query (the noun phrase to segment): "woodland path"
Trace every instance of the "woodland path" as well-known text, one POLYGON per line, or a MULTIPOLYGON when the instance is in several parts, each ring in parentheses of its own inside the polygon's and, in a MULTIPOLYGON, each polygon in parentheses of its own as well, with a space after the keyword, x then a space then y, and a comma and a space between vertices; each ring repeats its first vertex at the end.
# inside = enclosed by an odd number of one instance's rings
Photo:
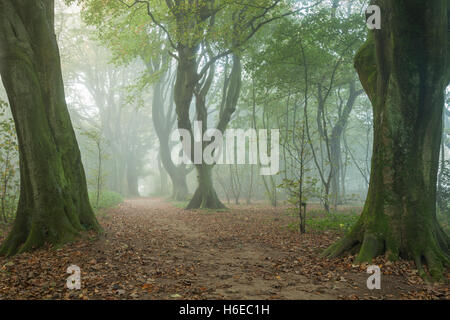
POLYGON ((319 257, 320 252, 340 236, 332 232, 312 232, 302 236, 286 227, 296 219, 286 214, 285 209, 260 206, 231 206, 230 210, 218 212, 210 211, 186 211, 160 199, 129 199, 118 207, 99 213, 99 220, 106 232, 104 236, 89 235, 84 239, 58 249, 48 248, 17 256, 10 259, 0 257, 0 299, 198 299, 406 299, 411 298, 450 299, 449 290, 445 285, 428 286, 418 277, 411 263, 401 262, 393 264, 377 261, 383 267, 382 289, 371 291, 366 288, 367 275, 365 266, 352 265, 352 257, 340 259, 328 260, 319 257), (66 268, 73 263, 81 268, 82 289, 77 291, 69 290, 65 287, 67 277, 66 268))

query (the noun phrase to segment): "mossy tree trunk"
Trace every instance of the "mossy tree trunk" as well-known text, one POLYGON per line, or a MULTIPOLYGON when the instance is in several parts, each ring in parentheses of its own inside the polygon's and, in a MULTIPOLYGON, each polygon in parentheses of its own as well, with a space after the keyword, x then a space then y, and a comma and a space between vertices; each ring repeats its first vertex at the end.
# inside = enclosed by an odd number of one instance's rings
POLYGON ((382 30, 371 31, 367 41, 357 54, 355 63, 361 82, 373 105, 374 119, 374 145, 371 176, 368 195, 361 217, 348 235, 325 252, 330 256, 337 256, 349 251, 359 252, 357 261, 369 261, 378 255, 385 254, 392 260, 402 257, 414 260, 419 270, 423 274, 422 264, 426 263, 433 278, 441 278, 443 266, 449 266, 449 238, 440 227, 436 218, 436 186, 440 144, 442 136, 442 117, 445 87, 449 83, 447 41, 447 0, 425 1, 411 0, 371 1, 382 9, 382 30))
POLYGON ((19 143, 21 187, 17 213, 13 228, 0 248, 0 254, 11 255, 37 248, 47 243, 57 245, 73 240, 81 231, 91 229, 99 231, 100 227, 89 203, 84 170, 81 162, 81 158, 65 100, 58 47, 54 33, 54 0, 0 0, 0 72, 8 97, 15 123, 19 143))

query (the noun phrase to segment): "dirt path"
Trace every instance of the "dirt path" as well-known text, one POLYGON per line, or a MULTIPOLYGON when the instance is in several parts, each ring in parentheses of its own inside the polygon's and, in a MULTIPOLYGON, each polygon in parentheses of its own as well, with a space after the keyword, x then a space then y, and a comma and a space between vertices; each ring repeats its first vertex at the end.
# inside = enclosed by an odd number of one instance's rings
POLYGON ((442 285, 430 287, 424 284, 407 262, 383 266, 382 290, 370 291, 366 288, 367 273, 365 267, 353 265, 350 258, 331 260, 320 259, 318 254, 339 236, 332 233, 311 233, 301 236, 285 227, 295 219, 285 214, 284 210, 253 206, 237 206, 225 212, 199 211, 184 211, 163 200, 147 199, 128 200, 117 208, 100 214, 100 221, 106 233, 100 237, 94 236, 56 250, 50 248, 18 256, 11 259, 0 258, 0 298, 97 299, 347 299, 370 298, 396 299, 401 298, 449 298, 448 287, 442 285), (82 291, 72 291, 65 288, 67 267, 74 264, 81 268, 82 291))
MULTIPOLYGON (((310 283, 309 279, 305 276, 294 273, 288 277, 284 274, 282 279, 278 272, 272 269, 277 264, 273 261, 281 261, 284 256, 290 254, 257 242, 253 243, 244 243, 239 236, 227 233, 223 234, 205 229, 198 219, 209 219, 218 213, 189 213, 171 208, 170 204, 159 201, 142 199, 126 202, 137 212, 146 212, 146 218, 151 219, 153 224, 152 233, 159 230, 165 232, 165 237, 168 241, 169 250, 160 252, 167 258, 166 263, 177 265, 180 269, 188 267, 197 271, 182 280, 182 284, 198 289, 190 290, 195 294, 205 290, 204 298, 249 299, 284 298, 289 299, 334 299, 338 296, 334 293, 316 294, 325 288, 310 283)), ((162 281, 170 285, 171 279, 162 281)), ((239 232, 239 227, 234 231, 239 232)), ((223 215, 227 213, 219 212, 223 215)))

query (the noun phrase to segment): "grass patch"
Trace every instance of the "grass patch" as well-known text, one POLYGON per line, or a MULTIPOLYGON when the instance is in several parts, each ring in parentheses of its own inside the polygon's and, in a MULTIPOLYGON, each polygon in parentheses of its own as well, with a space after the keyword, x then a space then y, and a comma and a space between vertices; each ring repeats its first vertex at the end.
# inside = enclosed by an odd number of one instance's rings
POLYGON ((174 206, 178 208, 181 208, 182 209, 186 208, 189 202, 190 201, 179 201, 169 200, 170 203, 174 206))
MULTIPOLYGON (((328 215, 322 211, 312 211, 307 213, 306 224, 306 231, 335 231, 345 233, 349 231, 352 227, 358 220, 360 216, 358 212, 351 210, 353 211, 339 212, 328 215)), ((299 222, 297 221, 289 224, 288 229, 295 231, 299 231, 299 222)), ((291 214, 294 218, 294 216, 298 218, 298 215, 291 214)))
POLYGON ((100 210, 103 209, 107 209, 115 207, 124 201, 122 195, 112 191, 103 191, 105 192, 101 193, 98 206, 97 207, 96 200, 96 194, 95 192, 91 192, 89 193, 89 197, 91 204, 92 207, 96 213, 100 210))

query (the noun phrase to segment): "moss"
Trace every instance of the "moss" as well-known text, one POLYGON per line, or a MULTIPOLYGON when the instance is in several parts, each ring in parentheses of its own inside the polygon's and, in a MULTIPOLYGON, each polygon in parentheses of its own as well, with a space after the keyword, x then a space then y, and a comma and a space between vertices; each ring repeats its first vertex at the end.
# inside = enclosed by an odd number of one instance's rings
MULTIPOLYGON (((336 256, 359 250, 358 261, 369 261, 378 255, 385 254, 391 261, 402 257, 414 260, 421 274, 426 275, 422 263, 426 263, 432 279, 441 278, 443 266, 449 266, 449 237, 443 232, 436 219, 436 179, 441 135, 440 126, 442 115, 443 91, 434 88, 445 88, 442 67, 432 59, 423 59, 444 46, 443 39, 434 32, 438 23, 435 19, 424 18, 435 11, 437 20, 443 16, 438 8, 444 2, 433 2, 434 10, 416 10, 415 6, 427 6, 421 2, 410 3, 402 0, 402 6, 420 16, 420 24, 430 24, 410 31, 401 17, 405 18, 405 12, 395 12, 398 8, 390 2, 380 0, 391 11, 382 30, 370 32, 367 40, 355 58, 355 64, 364 88, 371 100, 374 112, 374 145, 370 186, 365 206, 360 219, 350 232, 339 242, 328 249, 325 254, 329 256, 336 256), (417 40, 429 39, 417 46, 417 40)), ((441 54, 438 58, 443 62, 444 58, 441 54)))
MULTIPOLYGON (((21 36, 21 43, 14 37, 1 38, 2 42, 6 42, 7 54, 0 70, 3 82, 8 95, 18 137, 20 157, 20 173, 21 183, 20 198, 15 221, 12 230, 0 248, 0 254, 11 255, 35 249, 47 243, 57 245, 71 241, 86 229, 101 230, 90 206, 87 194, 84 172, 79 151, 65 101, 58 50, 54 33, 48 27, 50 18, 41 9, 33 13, 33 20, 16 18, 11 22, 16 29, 27 34, 21 36)), ((13 3, 8 7, 16 16, 29 14, 29 4, 13 3)))
POLYGON ((363 87, 367 93, 373 104, 376 104, 377 77, 377 73, 375 53, 374 37, 373 32, 369 32, 368 38, 361 48, 358 51, 355 57, 354 62, 355 67, 358 72, 363 87))

